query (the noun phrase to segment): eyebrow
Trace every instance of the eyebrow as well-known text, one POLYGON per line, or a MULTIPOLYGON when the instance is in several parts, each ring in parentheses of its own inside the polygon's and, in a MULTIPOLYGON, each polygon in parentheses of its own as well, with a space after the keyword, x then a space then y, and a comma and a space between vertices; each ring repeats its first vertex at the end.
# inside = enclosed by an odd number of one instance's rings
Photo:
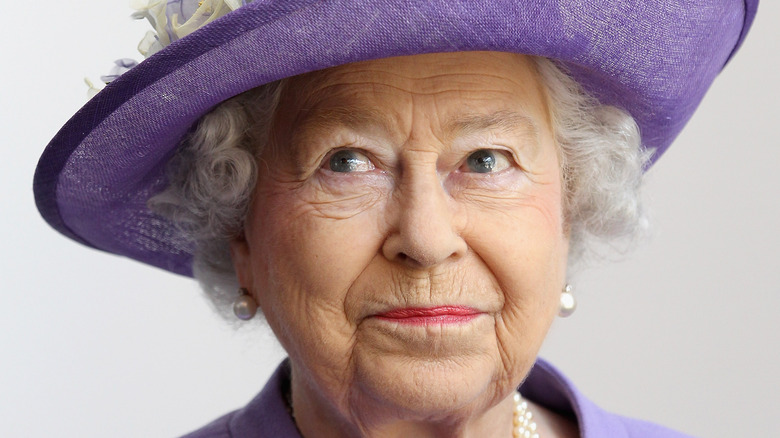
POLYGON ((374 108, 359 108, 359 109, 344 107, 331 107, 326 109, 316 109, 306 113, 302 118, 296 122, 316 128, 330 128, 336 126, 344 126, 348 128, 356 129, 370 127, 377 127, 388 133, 392 132, 392 125, 386 113, 374 108))
POLYGON ((493 130, 497 130, 502 132, 519 134, 525 136, 529 136, 534 139, 538 139, 539 128, 532 118, 526 115, 513 111, 500 111, 483 115, 479 113, 460 115, 448 121, 444 127, 446 132, 456 135, 468 135, 493 130))

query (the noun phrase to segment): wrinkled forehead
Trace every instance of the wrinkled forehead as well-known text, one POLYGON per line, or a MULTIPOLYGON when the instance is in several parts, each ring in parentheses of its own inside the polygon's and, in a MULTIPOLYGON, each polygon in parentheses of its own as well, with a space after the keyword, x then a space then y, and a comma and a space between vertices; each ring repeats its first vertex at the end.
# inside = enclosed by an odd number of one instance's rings
POLYGON ((376 60, 350 64, 299 76, 289 80, 280 102, 280 111, 292 129, 312 124, 338 124, 350 126, 364 126, 372 124, 387 130, 408 128, 414 111, 423 111, 438 128, 452 130, 473 128, 486 124, 500 125, 523 124, 534 130, 549 124, 549 111, 543 85, 531 59, 522 55, 498 52, 464 52, 420 55, 376 60))

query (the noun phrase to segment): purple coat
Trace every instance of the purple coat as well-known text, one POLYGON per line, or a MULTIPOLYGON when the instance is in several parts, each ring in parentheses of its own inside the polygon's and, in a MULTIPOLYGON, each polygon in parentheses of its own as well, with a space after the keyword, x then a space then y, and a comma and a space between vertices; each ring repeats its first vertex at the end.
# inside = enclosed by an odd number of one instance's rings
MULTIPOLYGON (((611 438, 677 438, 690 436, 648 422, 628 418, 602 410, 580 393, 569 380, 550 364, 539 359, 520 389, 524 397, 559 413, 577 419, 582 438, 606 437, 611 438)), ((290 374, 289 365, 286 361, 280 365, 259 394, 245 407, 222 416, 204 427, 181 438, 301 438, 285 404, 282 387, 289 384, 290 374)))

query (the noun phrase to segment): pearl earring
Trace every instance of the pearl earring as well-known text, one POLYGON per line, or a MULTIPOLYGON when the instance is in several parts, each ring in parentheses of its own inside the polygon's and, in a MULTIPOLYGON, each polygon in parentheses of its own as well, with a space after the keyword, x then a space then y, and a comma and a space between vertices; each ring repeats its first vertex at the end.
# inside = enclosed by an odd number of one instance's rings
POLYGON ((233 302, 233 311, 236 317, 245 321, 252 319, 257 312, 258 304, 246 288, 239 288, 239 297, 233 302))
POLYGON ((570 284, 566 284, 560 296, 560 300, 559 317, 567 317, 574 313, 576 309, 576 301, 574 296, 572 293, 573 288, 570 284))

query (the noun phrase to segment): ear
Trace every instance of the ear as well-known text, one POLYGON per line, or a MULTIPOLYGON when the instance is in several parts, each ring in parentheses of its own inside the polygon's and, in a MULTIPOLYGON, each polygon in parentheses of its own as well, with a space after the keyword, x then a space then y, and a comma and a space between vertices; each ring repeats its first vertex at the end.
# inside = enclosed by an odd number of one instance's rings
POLYGON ((237 277, 239 285, 238 286, 248 288, 251 292, 253 284, 252 266, 251 259, 251 250, 245 236, 242 234, 234 238, 229 243, 231 257, 237 277))

